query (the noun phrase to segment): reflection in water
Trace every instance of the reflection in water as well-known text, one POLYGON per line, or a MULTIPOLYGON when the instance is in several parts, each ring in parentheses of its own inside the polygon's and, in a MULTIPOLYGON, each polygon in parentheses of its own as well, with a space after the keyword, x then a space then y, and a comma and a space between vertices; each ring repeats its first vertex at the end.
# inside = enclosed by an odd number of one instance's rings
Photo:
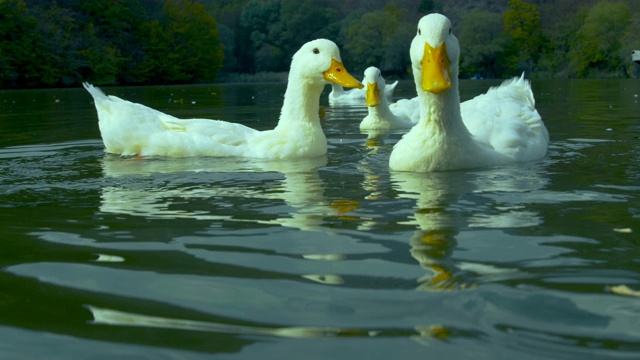
MULTIPOLYGON (((246 326, 220 323, 168 318, 143 315, 102 308, 86 305, 85 307, 92 313, 93 319, 92 323, 99 325, 138 326, 143 327, 173 329, 214 332, 219 333, 232 334, 255 335, 300 338, 311 338, 340 336, 342 330, 336 328, 304 327, 266 328, 267 327, 246 326)), ((368 336, 368 333, 360 333, 359 336, 368 336)))
POLYGON ((502 205, 494 201, 488 202, 484 193, 522 194, 539 189, 548 181, 536 171, 535 167, 525 168, 516 166, 493 169, 474 173, 468 172, 418 173, 392 172, 391 177, 392 185, 400 191, 397 197, 416 199, 416 209, 411 219, 405 223, 415 225, 419 228, 410 239, 412 257, 418 261, 423 268, 428 269, 430 273, 419 279, 419 289, 435 289, 439 290, 468 288, 476 286, 467 278, 466 273, 492 274, 515 270, 499 269, 489 265, 453 261, 450 256, 457 245, 456 237, 462 227, 513 228, 539 225, 542 221, 541 215, 525 208, 522 203, 502 205))
POLYGON ((215 220, 244 221, 268 224, 278 224, 303 230, 320 230, 324 217, 337 212, 326 201, 323 196, 323 183, 316 169, 326 164, 326 156, 316 158, 286 161, 269 161, 263 162, 232 158, 213 159, 208 158, 154 159, 123 158, 106 155, 102 163, 104 176, 108 178, 132 178, 157 174, 169 174, 173 176, 166 182, 174 182, 178 184, 162 183, 156 186, 141 186, 136 182, 129 181, 125 184, 103 186, 100 210, 104 212, 158 218, 186 218, 202 220, 215 220), (211 199, 216 197, 249 198, 283 201, 296 211, 274 220, 246 219, 232 218, 231 214, 215 215, 206 210, 200 211, 172 206, 182 202, 197 199, 211 199), (269 189, 234 182, 233 173, 260 172, 269 184, 269 189), (185 173, 204 173, 211 174, 211 180, 206 188, 200 184, 196 187, 179 183, 186 177, 185 173), (282 173, 285 179, 280 179, 275 173, 282 173), (272 179, 276 186, 271 187, 272 179), (273 179, 269 175, 276 175, 273 179))
MULTIPOLYGON (((540 111, 553 134, 548 157, 541 162, 410 179, 388 172, 388 153, 401 133, 366 140, 357 127, 367 108, 327 107, 323 122, 329 145, 328 166, 280 172, 257 164, 220 159, 127 159, 105 156, 93 117, 96 111, 80 89, 67 89, 59 104, 41 107, 43 101, 59 96, 61 89, 0 92, 5 106, 1 173, 3 251, 2 354, 13 351, 23 358, 51 357, 50 348, 60 349, 61 358, 85 357, 97 349, 109 354, 173 358, 311 357, 325 353, 341 359, 356 353, 376 359, 396 357, 417 358, 426 351, 452 358, 589 358, 635 358, 640 348, 640 289, 637 264, 640 168, 638 133, 638 80, 606 81, 538 82, 540 111), (304 225, 313 232, 280 225, 287 221, 304 225), (429 344, 427 349, 414 345, 412 339, 429 344), (438 286, 456 290, 434 291, 438 286)), ((246 85, 214 86, 211 91, 199 87, 120 88, 120 96, 132 91, 181 117, 233 118, 258 128, 269 128, 274 122, 267 109, 283 95, 279 88, 246 85), (198 97, 197 105, 167 104, 170 92, 173 99, 198 97)), ((486 90, 488 82, 467 81, 461 99, 476 96, 466 89, 486 90)), ((413 85, 408 83, 402 97, 412 97, 413 85)))
POLYGON ((304 327, 300 326, 284 327, 272 327, 229 324, 219 322, 179 319, 144 315, 97 307, 90 305, 84 305, 90 311, 93 317, 92 323, 97 325, 126 326, 155 328, 200 331, 228 334, 267 336, 293 338, 357 337, 392 336, 407 336, 424 343, 426 339, 446 340, 451 334, 451 330, 439 325, 421 326, 416 326, 414 331, 394 329, 391 331, 368 329, 327 327, 304 327))
MULTIPOLYGON (((368 136, 364 144, 367 150, 366 154, 359 162, 357 168, 362 174, 364 178, 361 185, 364 190, 371 192, 364 198, 370 200, 377 200, 382 196, 381 176, 375 165, 370 163, 373 156, 377 155, 384 144, 384 141, 381 135, 376 134, 372 136, 368 136)), ((376 132, 372 130, 369 132, 376 132)))
MULTIPOLYGON (((329 203, 324 195, 324 184, 316 169, 326 164, 327 160, 325 156, 319 158, 283 161, 261 161, 231 158, 217 158, 213 162, 211 158, 155 159, 124 158, 107 155, 102 162, 104 177, 126 179, 119 185, 102 186, 100 211, 104 212, 154 218, 210 220, 278 225, 308 231, 327 231, 325 225, 327 217, 336 216, 341 218, 358 205, 348 200, 339 200, 329 203), (237 209, 237 201, 246 199, 272 200, 281 201, 293 210, 284 212, 280 209, 273 220, 259 216, 242 216, 242 212, 237 209), (186 202, 193 203, 204 199, 207 204, 216 198, 225 199, 220 206, 226 214, 214 214, 208 209, 198 210, 191 206, 176 206, 186 202), (137 180, 140 176, 151 177, 155 174, 170 174, 170 180, 179 184, 163 182, 156 186, 145 184, 141 186, 137 180), (212 176, 208 183, 200 181, 194 186, 180 181, 190 173, 204 173, 212 176), (268 185, 245 181, 251 176, 243 176, 240 181, 233 177, 234 173, 257 174, 268 185), (284 175, 283 180, 277 173, 284 175)), ((306 274, 301 276, 305 279, 325 284, 338 285, 344 283, 342 276, 329 274, 306 274)), ((335 261, 342 259, 342 254, 309 254, 302 257, 309 260, 335 261)), ((270 208, 281 209, 277 204, 270 203, 270 208)))
POLYGON ((460 213, 450 208, 450 204, 455 203, 456 198, 464 194, 470 187, 463 176, 448 176, 452 173, 415 173, 395 172, 391 174, 392 183, 400 190, 398 197, 416 199, 416 210, 408 224, 417 225, 418 229, 410 239, 411 255, 423 268, 431 272, 418 280, 420 289, 444 290, 458 288, 465 288, 471 286, 454 273, 458 270, 450 258, 452 251, 457 245, 455 237, 458 232, 460 213))

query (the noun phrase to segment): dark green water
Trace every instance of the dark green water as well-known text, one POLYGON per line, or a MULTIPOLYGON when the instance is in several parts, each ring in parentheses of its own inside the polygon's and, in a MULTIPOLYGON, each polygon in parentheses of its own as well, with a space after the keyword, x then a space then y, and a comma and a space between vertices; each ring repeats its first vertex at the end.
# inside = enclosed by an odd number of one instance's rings
MULTIPOLYGON (((388 359, 397 358, 552 359, 640 358, 640 298, 612 293, 609 286, 624 285, 640 291, 640 83, 635 80, 533 81, 538 107, 552 138, 547 158, 537 162, 477 170, 428 174, 389 173, 386 159, 401 133, 390 134, 376 146, 367 146, 357 127, 367 110, 363 107, 329 107, 323 94, 324 126, 330 147, 327 157, 311 161, 269 163, 232 159, 131 159, 104 154, 91 97, 82 89, 0 92, 0 331, 1 359, 182 359, 215 358, 388 359)), ((105 92, 179 116, 223 119, 267 130, 276 124, 284 88, 282 84, 106 88, 105 92)), ((491 81, 462 81, 463 101, 486 90, 491 81)), ((412 83, 400 83, 396 97, 413 97, 412 83)))

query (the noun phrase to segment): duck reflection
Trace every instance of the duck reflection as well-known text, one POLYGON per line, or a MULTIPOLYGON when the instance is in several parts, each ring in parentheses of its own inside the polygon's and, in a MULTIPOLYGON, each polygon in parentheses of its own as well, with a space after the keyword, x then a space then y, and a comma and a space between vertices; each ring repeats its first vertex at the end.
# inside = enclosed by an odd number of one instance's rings
POLYGON ((263 325, 242 325, 220 322, 192 320, 159 316, 152 316, 98 307, 85 303, 84 307, 90 312, 92 317, 91 324, 100 325, 138 327, 161 329, 182 330, 217 333, 257 336, 268 336, 288 338, 309 338, 360 337, 393 336, 404 335, 429 345, 424 339, 433 339, 446 340, 451 334, 451 330, 439 325, 418 326, 413 330, 402 331, 397 329, 387 330, 360 328, 346 328, 311 326, 270 327, 263 325))
POLYGON ((315 338, 345 336, 375 336, 376 332, 357 329, 345 329, 329 327, 286 327, 272 328, 261 326, 256 326, 229 324, 218 322, 188 320, 145 315, 126 312, 110 309, 101 308, 89 305, 84 305, 91 313, 93 318, 92 323, 99 325, 131 326, 138 327, 170 329, 201 331, 219 333, 261 336, 270 336, 290 338, 315 338))
POLYGON ((371 132, 365 140, 364 146, 366 147, 366 155, 359 161, 358 170, 363 174, 363 180, 361 185, 363 189, 370 192, 364 199, 373 200, 379 199, 382 193, 381 184, 381 175, 371 163, 372 161, 372 157, 379 154, 384 145, 384 136, 373 130, 366 132, 371 132))
POLYGON ((324 185, 316 169, 327 163, 326 156, 316 158, 284 161, 263 161, 229 158, 217 158, 212 162, 210 158, 152 159, 125 158, 106 155, 102 162, 103 171, 107 184, 102 187, 100 211, 108 213, 124 214, 154 218, 186 218, 202 220, 225 220, 237 222, 254 222, 266 224, 276 224, 306 230, 320 230, 325 217, 338 212, 323 198, 324 185), (265 200, 280 200, 295 210, 285 216, 280 211, 275 219, 242 219, 234 209, 233 202, 247 198, 265 200), (189 207, 190 203, 218 197, 231 200, 220 206, 228 209, 227 214, 217 215, 206 209, 200 210, 197 206, 189 207), (252 186, 257 180, 261 186, 252 186))
POLYGON ((460 212, 451 208, 457 199, 472 189, 469 179, 465 174, 441 173, 415 173, 395 172, 391 174, 392 184, 399 190, 398 197, 417 200, 414 215, 404 223, 419 227, 409 241, 411 247, 410 254, 429 273, 418 279, 419 284, 418 289, 444 290, 474 286, 463 278, 451 258, 451 253, 457 245, 456 236, 463 220, 460 212))
MULTIPOLYGON (((328 162, 326 156, 310 159, 279 161, 258 161, 245 159, 217 158, 213 161, 207 158, 161 159, 147 159, 125 158, 107 155, 102 162, 106 185, 102 187, 100 210, 105 213, 123 214, 148 218, 204 220, 229 223, 248 223, 248 229, 255 229, 257 224, 284 226, 301 230, 331 233, 327 226, 327 219, 333 217, 344 219, 358 204, 351 200, 343 199, 328 201, 324 194, 325 185, 317 170, 328 162)), ((325 284, 338 285, 344 282, 340 275, 326 274, 301 274, 304 279, 325 284)), ((314 254, 303 254, 302 258, 312 261, 340 261, 343 254, 314 254)))
POLYGON ((458 261, 454 261, 451 257, 458 244, 457 239, 460 229, 476 227, 505 229, 534 226, 542 222, 541 216, 534 211, 527 210, 522 202, 527 193, 546 185, 547 180, 536 171, 535 167, 516 166, 473 172, 410 173, 406 172, 391 172, 392 186, 398 190, 398 197, 416 200, 415 212, 404 224, 416 225, 417 229, 415 233, 410 239, 411 255, 424 268, 430 271, 419 279, 418 289, 433 290, 465 289, 475 287, 477 281, 472 278, 471 274, 481 275, 494 275, 498 273, 515 271, 489 265, 458 261), (501 198, 496 199, 496 194, 500 194, 501 198))

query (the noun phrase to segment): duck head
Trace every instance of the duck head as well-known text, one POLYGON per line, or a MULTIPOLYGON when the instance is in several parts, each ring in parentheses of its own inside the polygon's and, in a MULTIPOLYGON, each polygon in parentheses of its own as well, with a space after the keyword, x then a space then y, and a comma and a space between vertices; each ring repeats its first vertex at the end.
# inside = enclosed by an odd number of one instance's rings
POLYGON ((380 89, 384 89, 386 85, 385 81, 381 75, 381 73, 379 69, 375 67, 370 67, 365 70, 364 75, 364 81, 366 86, 366 90, 365 97, 366 105, 370 107, 374 107, 380 105, 381 100, 380 89))
POLYGON ((330 40, 322 39, 316 39, 305 44, 293 55, 291 67, 291 71, 297 72, 302 78, 323 84, 334 83, 347 88, 363 88, 364 86, 348 72, 342 63, 339 50, 336 44, 330 40))
POLYGON ((460 52, 459 44, 457 38, 453 35, 451 23, 448 18, 443 15, 434 13, 423 17, 419 22, 416 35, 413 40, 411 45, 410 54, 415 79, 416 83, 421 85, 422 90, 436 94, 440 94, 449 90, 452 85, 452 79, 457 79, 458 73, 458 64, 460 52))

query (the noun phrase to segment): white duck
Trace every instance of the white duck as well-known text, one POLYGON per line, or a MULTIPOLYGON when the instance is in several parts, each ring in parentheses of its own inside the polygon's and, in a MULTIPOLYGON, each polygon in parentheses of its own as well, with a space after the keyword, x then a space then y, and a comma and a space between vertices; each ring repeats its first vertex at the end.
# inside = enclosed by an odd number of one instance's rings
POLYGON ((87 83, 83 85, 93 97, 98 114, 100 131, 107 152, 125 155, 184 157, 189 156, 234 156, 265 159, 283 159, 315 157, 327 153, 327 142, 319 120, 319 99, 325 85, 331 81, 346 87, 363 87, 342 65, 338 46, 330 40, 318 39, 305 44, 293 56, 286 90, 278 124, 273 130, 259 131, 237 123, 204 119, 179 119, 140 104, 132 103, 114 96, 107 96, 100 90, 87 83))
MULTIPOLYGON (((330 105, 349 104, 358 104, 363 103, 366 97, 365 91, 362 89, 356 89, 345 91, 343 87, 336 83, 331 83, 332 90, 329 94, 328 99, 330 105)), ((395 82, 384 87, 384 95, 388 100, 392 99, 394 91, 399 81, 395 81, 395 82)))
POLYGON ((414 124, 418 123, 420 116, 420 111, 419 100, 417 96, 409 99, 400 99, 393 103, 389 105, 390 110, 395 114, 402 117, 407 118, 414 124))
POLYGON ((368 108, 368 114, 361 122, 359 126, 361 130, 382 130, 405 129, 411 128, 414 125, 409 118, 401 114, 396 115, 390 109, 386 96, 380 96, 380 89, 385 87, 386 83, 379 69, 375 67, 370 67, 365 70, 365 76, 363 82, 365 86, 366 98, 366 104, 368 108))
POLYGON ((441 14, 429 14, 419 21, 417 33, 411 44, 410 54, 420 109, 420 120, 395 146, 390 156, 389 165, 392 170, 422 172, 462 169, 495 165, 519 161, 527 161, 542 158, 546 153, 549 138, 547 130, 534 106, 535 102, 529 83, 521 78, 488 92, 475 102, 473 112, 469 112, 463 122, 459 97, 458 82, 460 48, 457 39, 452 33, 450 20, 441 14))

